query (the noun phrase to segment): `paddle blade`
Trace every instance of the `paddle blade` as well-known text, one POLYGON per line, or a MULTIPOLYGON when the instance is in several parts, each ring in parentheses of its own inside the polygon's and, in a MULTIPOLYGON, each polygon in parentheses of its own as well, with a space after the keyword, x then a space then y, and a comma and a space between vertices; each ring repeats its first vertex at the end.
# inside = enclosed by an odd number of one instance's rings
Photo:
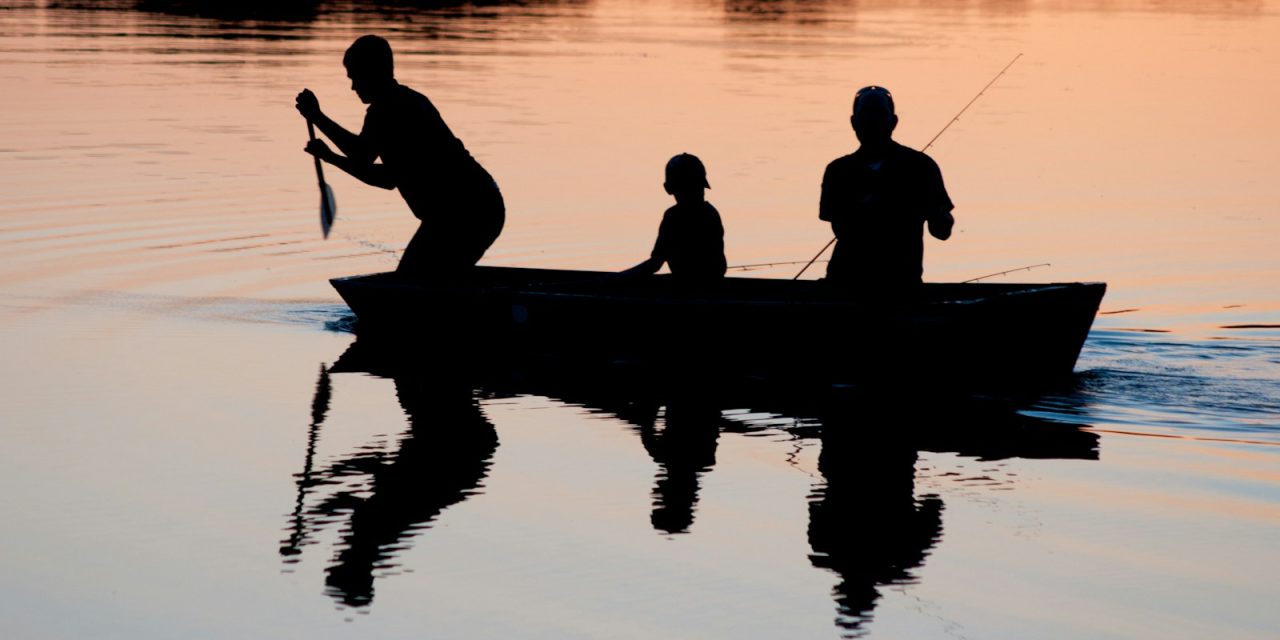
POLYGON ((322 190, 322 199, 320 209, 320 219, 323 236, 327 239, 336 218, 336 202, 332 190, 328 184, 324 184, 322 190))

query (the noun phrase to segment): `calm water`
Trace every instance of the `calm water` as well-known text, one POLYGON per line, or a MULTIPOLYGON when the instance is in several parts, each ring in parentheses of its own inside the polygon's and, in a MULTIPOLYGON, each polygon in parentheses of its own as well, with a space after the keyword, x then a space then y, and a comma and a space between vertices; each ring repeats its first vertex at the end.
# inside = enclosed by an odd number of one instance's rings
MULTIPOLYGON (((423 7, 320 2, 246 12, 207 2, 0 2, 0 476, 10 488, 0 499, 0 635, 7 638, 272 637, 599 638, 951 637, 970 638, 1272 638, 1280 628, 1280 185, 1276 178, 1280 3, 1243 0, 869 2, 601 0, 423 7), (425 91, 502 186, 511 213, 487 264, 619 269, 645 258, 665 206, 660 170, 668 156, 688 150, 706 161, 732 265, 808 259, 829 237, 815 214, 821 168, 856 144, 845 120, 853 89, 872 82, 892 88, 900 105, 899 141, 921 147, 1018 52, 1024 57, 932 147, 957 206, 957 235, 926 247, 926 277, 954 281, 1030 264, 1051 263, 1005 280, 1107 280, 1110 291, 1070 386, 1032 399, 946 399, 924 388, 910 402, 874 402, 844 389, 785 395, 770 387, 682 383, 663 372, 553 370, 536 363, 454 363, 441 354, 393 355, 354 341, 327 277, 389 269, 415 224, 397 197, 329 172, 340 208, 335 236, 320 240, 314 177, 292 95, 310 86, 333 117, 354 127, 363 113, 339 66, 344 46, 367 31, 391 38, 402 81, 425 91)), ((786 265, 751 275, 791 277, 786 265)))

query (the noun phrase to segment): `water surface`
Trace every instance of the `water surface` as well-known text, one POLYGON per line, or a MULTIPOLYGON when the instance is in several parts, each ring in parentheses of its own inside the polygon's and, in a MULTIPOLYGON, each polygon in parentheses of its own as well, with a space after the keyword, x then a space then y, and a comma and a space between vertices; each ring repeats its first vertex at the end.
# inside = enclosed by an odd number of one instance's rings
MULTIPOLYGON (((1278 633, 1275 526, 1280 522, 1280 190, 1274 175, 1278 6, 1273 2, 596 2, 458 4, 294 2, 287 11, 208 3, 44 2, 0 4, 0 248, 0 373, 5 526, 0 527, 0 616, 5 637, 668 637, 1267 638, 1278 633), (845 389, 797 395, 731 382, 694 388, 666 372, 550 370, 538 362, 460 364, 432 354, 389 355, 356 342, 327 278, 390 268, 415 224, 398 198, 329 171, 340 209, 335 236, 319 238, 314 177, 292 95, 306 85, 334 117, 355 127, 363 113, 339 66, 343 48, 366 31, 390 37, 403 81, 430 94, 453 129, 501 183, 511 213, 487 264, 616 270, 646 257, 668 198, 660 189, 663 162, 685 150, 706 161, 731 265, 808 259, 830 236, 815 214, 822 167, 856 145, 846 121, 852 91, 872 82, 894 90, 902 120, 897 139, 922 147, 1017 53, 1023 57, 931 147, 957 206, 957 235, 926 246, 926 278, 946 282, 1046 262, 1001 280, 1109 282, 1108 296, 1070 385, 1029 399, 946 398, 924 388, 904 403, 873 402, 845 389)), ((750 273, 788 278, 799 268, 787 264, 750 273)))

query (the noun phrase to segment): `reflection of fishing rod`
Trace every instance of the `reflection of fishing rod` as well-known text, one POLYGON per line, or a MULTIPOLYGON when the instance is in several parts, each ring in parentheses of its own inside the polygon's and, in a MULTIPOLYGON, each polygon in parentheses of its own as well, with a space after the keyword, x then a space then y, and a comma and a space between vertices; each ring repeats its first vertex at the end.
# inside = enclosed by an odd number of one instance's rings
POLYGON ((1040 267, 1052 265, 1049 263, 1041 263, 1012 269, 994 273, 963 281, 962 284, 976 282, 988 278, 1007 274, 1025 270, 1029 270, 1040 267))
MULTIPOLYGON (((750 270, 760 268, 764 268, 776 266, 781 266, 799 264, 803 264, 807 261, 800 260, 802 261, 792 261, 776 262, 752 264, 738 265, 728 266, 727 269, 732 270, 750 270)), ((818 260, 818 262, 828 262, 828 260, 818 260)))
POLYGON ((318 483, 312 478, 313 463, 318 439, 319 429, 328 411, 332 390, 327 368, 322 363, 312 407, 312 418, 308 433, 303 473, 297 475, 297 497, 294 511, 291 518, 292 530, 289 538, 280 548, 281 555, 286 557, 299 555, 306 536, 303 512, 307 490, 318 483))
MULTIPOLYGON (((950 120, 921 150, 921 152, 927 151, 938 138, 953 124, 962 116, 964 112, 982 96, 1023 54, 1019 53, 950 120)), ((837 238, 833 237, 800 271, 792 280, 796 280, 836 242, 837 238)))

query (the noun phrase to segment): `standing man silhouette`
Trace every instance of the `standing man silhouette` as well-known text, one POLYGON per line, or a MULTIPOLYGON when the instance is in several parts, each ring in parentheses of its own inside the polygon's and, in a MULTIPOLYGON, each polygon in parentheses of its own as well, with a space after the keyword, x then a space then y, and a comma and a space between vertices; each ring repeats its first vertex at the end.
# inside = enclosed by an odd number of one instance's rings
POLYGON ((822 183, 819 219, 830 222, 837 240, 827 271, 827 281, 843 286, 859 281, 873 289, 898 295, 913 290, 922 280, 923 239, 922 226, 927 223, 930 234, 941 240, 949 239, 954 224, 953 205, 947 193, 937 164, 925 154, 892 141, 892 133, 898 122, 891 93, 880 86, 868 86, 856 92, 850 121, 861 146, 852 154, 836 159, 827 166, 822 183))
POLYGON ((355 135, 322 113, 316 96, 307 88, 297 95, 296 108, 343 152, 339 155, 321 140, 312 140, 304 150, 366 183, 386 189, 397 189, 421 224, 398 262, 397 273, 446 279, 464 274, 474 266, 502 231, 506 209, 496 182, 453 134, 427 96, 396 82, 391 47, 385 39, 370 34, 358 38, 346 51, 343 61, 353 90, 368 107, 361 132, 355 135))

